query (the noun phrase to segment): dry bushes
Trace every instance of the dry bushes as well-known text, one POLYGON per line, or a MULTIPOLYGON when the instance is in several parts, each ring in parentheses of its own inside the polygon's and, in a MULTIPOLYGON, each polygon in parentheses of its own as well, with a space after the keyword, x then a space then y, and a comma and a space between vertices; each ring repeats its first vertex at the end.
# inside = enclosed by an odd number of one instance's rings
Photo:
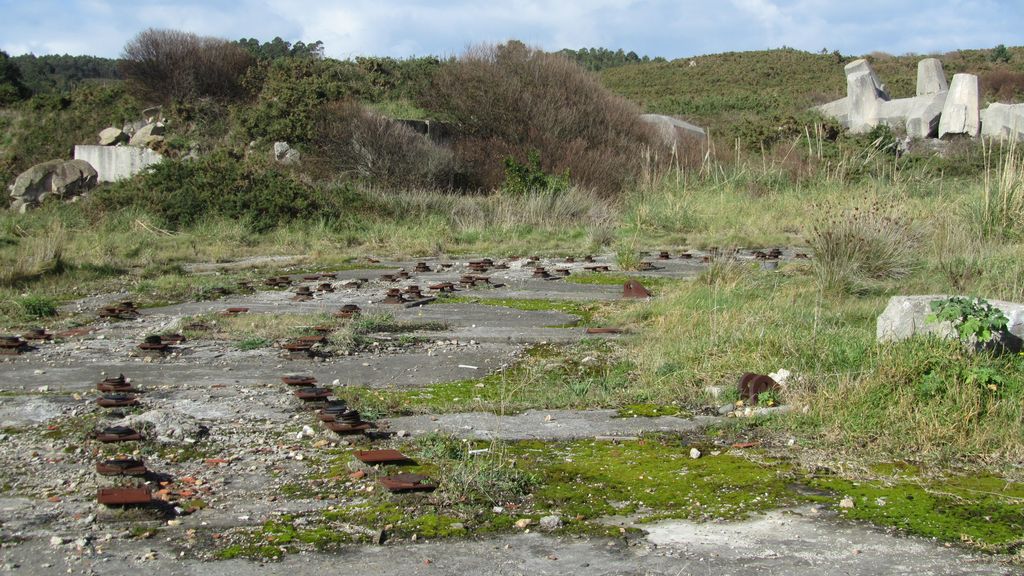
POLYGON ((310 148, 313 152, 307 156, 315 175, 343 174, 370 181, 376 185, 399 188, 450 188, 455 174, 455 163, 451 150, 437 145, 407 126, 371 111, 354 102, 335 102, 322 107, 315 119, 314 132, 310 148))
POLYGON ((243 75, 254 62, 253 56, 244 48, 222 39, 198 36, 192 33, 173 30, 163 30, 150 28, 140 33, 124 46, 119 68, 133 92, 142 99, 153 102, 187 101, 197 97, 209 97, 231 100, 246 96, 247 92, 242 84, 243 75))
POLYGON ((987 98, 999 102, 1010 103, 1019 102, 1024 96, 1024 73, 1001 69, 982 73, 979 80, 981 93, 987 98))
POLYGON ((598 78, 562 56, 531 49, 514 41, 501 45, 474 48, 438 72, 423 104, 427 108, 458 124, 461 136, 454 145, 456 155, 464 164, 473 178, 471 185, 489 189, 499 186, 503 178, 503 160, 510 156, 524 163, 532 151, 539 152, 542 168, 547 173, 559 174, 568 170, 572 181, 608 195, 616 194, 641 171, 644 149, 656 149, 659 160, 667 166, 672 154, 652 128, 638 121, 639 109, 604 88, 598 78))
POLYGON ((807 240, 814 252, 814 265, 819 288, 825 291, 855 292, 864 288, 868 282, 900 278, 908 274, 916 264, 916 253, 921 237, 900 205, 887 201, 863 199, 858 207, 844 208, 828 205, 818 207, 818 217, 807 240))

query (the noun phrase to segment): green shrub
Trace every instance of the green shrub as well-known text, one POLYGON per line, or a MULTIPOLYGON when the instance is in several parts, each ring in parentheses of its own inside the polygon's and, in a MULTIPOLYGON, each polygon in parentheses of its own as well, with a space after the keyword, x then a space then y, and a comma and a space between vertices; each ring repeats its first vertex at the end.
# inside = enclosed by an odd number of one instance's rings
POLYGON ((930 306, 932 311, 928 318, 929 322, 951 322, 961 342, 968 342, 973 339, 980 343, 987 343, 996 338, 999 333, 1006 329, 1009 321, 1003 312, 982 298, 951 297, 946 299, 932 302, 930 306))
POLYGON ((17 303, 25 315, 34 319, 56 316, 58 312, 56 301, 52 298, 44 296, 34 295, 28 295, 17 300, 17 303))
POLYGON ((188 161, 169 160, 156 165, 137 178, 115 184, 94 194, 93 201, 103 209, 112 210, 134 207, 160 218, 166 226, 174 228, 188 227, 212 216, 242 219, 256 232, 266 231, 291 220, 313 217, 329 220, 339 218, 344 212, 344 194, 329 194, 322 190, 305 186, 286 173, 273 168, 247 163, 222 151, 200 159, 188 161))
POLYGON ((523 195, 533 192, 552 192, 557 193, 566 191, 569 186, 569 174, 568 170, 559 175, 547 174, 541 169, 539 152, 535 150, 530 152, 526 163, 519 163, 512 156, 505 158, 505 180, 502 185, 502 191, 517 195, 523 195))

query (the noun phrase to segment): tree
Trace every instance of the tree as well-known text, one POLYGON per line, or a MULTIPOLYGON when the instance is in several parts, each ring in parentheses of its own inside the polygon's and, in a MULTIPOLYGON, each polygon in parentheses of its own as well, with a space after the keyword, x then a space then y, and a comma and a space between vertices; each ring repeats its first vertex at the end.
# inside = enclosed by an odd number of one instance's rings
POLYGON ((0 50, 0 106, 5 106, 23 99, 29 96, 29 91, 23 83, 20 69, 10 58, 6 52, 0 50))
POLYGON ((147 29, 128 42, 123 51, 120 69, 125 79, 134 92, 143 99, 156 102, 188 101, 198 97, 210 97, 228 100, 238 99, 249 95, 242 84, 243 76, 255 60, 251 54, 239 44, 216 38, 198 36, 192 33, 174 30, 147 29))

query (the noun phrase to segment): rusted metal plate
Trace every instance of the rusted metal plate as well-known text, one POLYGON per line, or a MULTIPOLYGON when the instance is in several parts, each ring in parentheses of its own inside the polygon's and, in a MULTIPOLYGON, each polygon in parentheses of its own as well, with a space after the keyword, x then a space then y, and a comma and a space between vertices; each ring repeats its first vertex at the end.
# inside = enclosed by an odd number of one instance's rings
POLYGON ((185 342, 186 338, 181 334, 176 333, 172 334, 167 334, 161 335, 161 340, 163 343, 174 344, 180 344, 185 342))
POLYGON ((334 314, 335 317, 344 318, 352 318, 359 315, 361 311, 360 306, 353 304, 345 304, 337 311, 334 314))
POLYGON ((231 307, 224 310, 224 315, 237 315, 246 313, 250 310, 245 307, 231 307))
POLYGON ((286 375, 281 378, 283 383, 290 386, 301 386, 310 387, 318 381, 315 377, 306 375, 286 375))
POLYGON ((101 504, 110 506, 119 505, 142 505, 152 503, 152 494, 149 487, 120 487, 118 488, 102 488, 97 491, 97 501, 101 504))
POLYGON ((384 476, 379 479, 380 483, 391 492, 427 492, 436 490, 437 485, 430 482, 428 477, 422 475, 409 473, 403 473, 390 476, 384 476))
POLYGON ((30 341, 47 341, 53 339, 53 335, 49 333, 43 328, 31 328, 22 335, 22 339, 30 341))
POLYGON ((308 352, 312 350, 313 344, 308 342, 300 341, 296 340, 284 344, 280 347, 290 352, 308 352))
POLYGON ((637 299, 648 298, 652 296, 651 292, 644 287, 644 286, 634 279, 630 279, 624 284, 622 296, 624 298, 630 298, 637 299))
POLYGON ((352 424, 335 421, 333 422, 324 422, 325 427, 334 432, 341 435, 358 434, 368 431, 374 427, 371 423, 363 422, 356 424, 352 424))
POLYGON ((382 449, 381 450, 357 451, 353 453, 354 457, 364 463, 373 465, 376 464, 393 464, 397 465, 412 464, 416 462, 396 449, 382 449))
POLYGON ((132 428, 121 426, 114 426, 102 430, 96 435, 96 439, 101 442, 108 443, 131 441, 141 441, 144 437, 138 432, 132 428))
POLYGON ((585 334, 620 334, 624 332, 621 328, 608 327, 591 327, 586 329, 585 334))
POLYGON ((306 387, 295 390, 294 395, 298 398, 304 401, 321 401, 325 400, 333 394, 332 390, 328 388, 314 387, 306 387))
POLYGON ((144 476, 147 472, 147 468, 142 460, 124 458, 101 461, 96 463, 96 472, 101 475, 106 476, 144 476))

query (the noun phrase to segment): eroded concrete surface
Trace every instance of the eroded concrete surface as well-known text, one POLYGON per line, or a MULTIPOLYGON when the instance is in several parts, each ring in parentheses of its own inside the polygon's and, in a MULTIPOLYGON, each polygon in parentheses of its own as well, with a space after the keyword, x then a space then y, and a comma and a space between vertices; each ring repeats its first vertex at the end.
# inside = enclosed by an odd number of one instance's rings
MULTIPOLYGON (((94 323, 90 334, 39 345, 35 351, 0 363, 0 426, 4 427, 2 456, 4 491, 0 498, 0 570, 29 574, 231 574, 351 573, 367 574, 1011 574, 1016 569, 932 541, 896 536, 874 528, 833 519, 828 511, 813 508, 775 512, 734 523, 669 522, 639 526, 647 535, 628 539, 558 537, 536 533, 375 546, 349 546, 330 553, 298 553, 266 565, 243 559, 213 561, 193 550, 194 535, 258 525, 285 512, 303 515, 346 503, 326 498, 279 498, 283 485, 309 476, 308 461, 337 441, 278 380, 285 373, 311 374, 324 386, 413 387, 482 376, 512 364, 527 346, 544 342, 568 344, 586 336, 574 316, 554 311, 527 311, 469 303, 433 303, 411 308, 378 303, 389 288, 457 280, 466 270, 464 261, 445 271, 425 273, 395 284, 379 279, 391 269, 348 270, 337 275, 337 291, 304 303, 291 302, 292 291, 258 291, 254 294, 143 310, 138 320, 94 323), (238 350, 223 342, 204 340, 183 343, 168 357, 146 360, 134 348, 146 334, 180 330, 183 318, 239 306, 250 308, 249 314, 330 312, 353 302, 369 313, 386 311, 402 322, 444 323, 443 329, 415 332, 424 341, 393 348, 383 338, 378 349, 318 359, 288 360, 276 349, 238 350), (149 417, 172 449, 188 449, 194 442, 220 447, 215 459, 176 459, 173 454, 146 453, 149 466, 173 478, 187 478, 208 506, 189 515, 140 519, 140 525, 162 527, 151 540, 132 536, 133 521, 109 515, 95 504, 94 449, 82 433, 62 429, 63 422, 137 423, 149 417), (101 413, 94 403, 98 379, 124 372, 144 391, 144 408, 125 418, 101 413), (342 288, 346 279, 367 278, 361 288, 342 288)), ((565 440, 592 437, 630 437, 646 432, 691 431, 714 423, 715 418, 616 418, 615 411, 532 410, 519 415, 447 414, 392 418, 387 425, 417 435, 437 430, 468 438, 565 440)), ((496 287, 462 291, 460 297, 604 301, 618 300, 622 287, 531 279, 532 267, 520 265, 488 274, 496 287)), ((645 274, 690 279, 705 267, 699 260, 652 260, 658 268, 645 274)), ((66 308, 83 314, 130 296, 115 294, 84 299, 66 308)), ((565 266, 576 273, 591 263, 541 262, 551 270, 565 266)), ((415 261, 379 264, 412 270, 415 261)), ((214 273, 221 265, 193 268, 214 273)), ((611 265, 610 256, 596 262, 611 265)))

